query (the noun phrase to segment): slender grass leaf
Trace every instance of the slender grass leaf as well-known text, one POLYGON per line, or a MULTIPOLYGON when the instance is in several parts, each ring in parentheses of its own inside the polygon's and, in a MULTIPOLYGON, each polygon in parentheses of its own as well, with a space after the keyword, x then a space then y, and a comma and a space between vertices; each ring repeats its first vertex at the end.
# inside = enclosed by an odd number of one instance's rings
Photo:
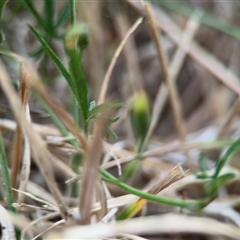
POLYGON ((84 132, 87 133, 88 125, 88 120, 87 122, 89 109, 88 91, 88 87, 86 81, 84 70, 82 64, 83 51, 85 50, 89 41, 89 34, 87 26, 83 24, 75 25, 69 29, 65 36, 64 43, 66 52, 69 58, 69 69, 72 75, 74 82, 75 90, 81 112, 81 116, 83 121, 84 132))
POLYGON ((229 158, 238 151, 240 150, 240 138, 238 138, 228 149, 221 159, 217 162, 215 173, 214 172, 213 178, 219 177, 218 176, 221 170, 224 166, 229 158))
POLYGON ((75 25, 76 23, 76 9, 75 0, 69 0, 70 12, 70 19, 71 25, 75 25))
POLYGON ((118 139, 118 137, 116 133, 108 126, 106 126, 105 129, 105 136, 108 140, 109 137, 113 137, 114 139, 118 139))
POLYGON ((54 27, 53 29, 54 23, 54 4, 55 6, 54 2, 56 1, 52 0, 44 0, 44 5, 45 19, 46 25, 48 29, 48 34, 53 35, 54 31, 54 27))
POLYGON ((56 65, 66 80, 69 86, 78 101, 78 99, 75 90, 74 80, 73 79, 71 75, 65 67, 61 61, 58 57, 50 47, 46 41, 44 39, 37 31, 33 26, 29 25, 29 27, 32 32, 38 40, 42 45, 44 49, 56 65))
POLYGON ((8 0, 0 0, 0 18, 1 18, 3 10, 4 7, 8 0))
POLYGON ((1 171, 5 187, 6 191, 6 195, 7 199, 8 207, 10 211, 15 212, 15 207, 14 209, 12 205, 13 203, 13 198, 11 186, 10 178, 8 170, 8 162, 4 146, 4 144, 1 131, 0 129, 0 159, 1 171))
POLYGON ((205 194, 210 197, 214 197, 216 194, 219 188, 227 183, 227 182, 235 177, 235 174, 233 173, 229 173, 225 174, 214 179, 207 184, 206 185, 204 189, 205 194))
MULTIPOLYGON (((96 106, 95 107, 93 102, 91 102, 89 109, 88 120, 92 119, 93 118, 98 114, 102 113, 107 112, 112 109, 115 108, 113 109, 119 108, 123 106, 123 103, 122 103, 118 101, 116 102, 104 103, 96 106)), ((116 120, 118 120, 117 118, 116 120)))
POLYGON ((28 10, 28 11, 32 13, 32 14, 35 18, 40 26, 47 32, 48 29, 47 28, 46 24, 44 20, 39 14, 36 10, 33 4, 32 5, 32 1, 28 0, 22 0, 23 4, 28 10))
POLYGON ((69 64, 69 69, 73 77, 75 84, 75 89, 77 96, 78 102, 81 108, 82 115, 84 120, 84 122, 86 122, 88 117, 89 104, 88 99, 88 89, 83 68, 80 62, 79 61, 79 56, 77 52, 76 51, 72 51, 70 55, 69 64))
POLYGON ((5 36, 2 30, 0 30, 0 45, 4 42, 5 38, 5 36))
POLYGON ((59 16, 56 22, 54 27, 55 31, 56 33, 57 31, 57 29, 63 25, 67 20, 69 15, 69 6, 68 1, 63 7, 60 12, 59 15, 59 16))
POLYGON ((145 205, 147 202, 147 200, 142 198, 140 199, 126 207, 119 215, 118 217, 117 215, 117 220, 123 220, 131 218, 137 214, 145 205))

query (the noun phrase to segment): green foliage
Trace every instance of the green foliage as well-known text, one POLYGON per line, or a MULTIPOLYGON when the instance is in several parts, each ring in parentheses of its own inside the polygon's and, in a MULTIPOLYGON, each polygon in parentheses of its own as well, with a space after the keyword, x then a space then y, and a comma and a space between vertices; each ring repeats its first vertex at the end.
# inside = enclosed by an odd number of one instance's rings
POLYGON ((88 123, 87 121, 88 117, 89 106, 88 93, 88 89, 82 64, 83 51, 85 50, 89 41, 89 35, 87 26, 83 24, 79 24, 71 27, 67 32, 65 36, 64 43, 67 54, 69 58, 69 69, 73 78, 73 84, 77 100, 80 107, 82 120, 83 120, 83 127, 87 135, 88 123))
POLYGON ((15 212, 15 209, 12 205, 14 201, 13 202, 13 197, 12 193, 11 184, 10 178, 8 170, 8 162, 7 157, 5 151, 4 144, 1 131, 0 129, 0 159, 1 171, 5 187, 6 191, 6 200, 8 205, 8 209, 13 212, 15 212))
POLYGON ((150 108, 148 98, 146 94, 143 90, 141 90, 134 93, 132 106, 131 117, 131 122, 136 138, 138 141, 138 147, 137 151, 138 153, 142 152, 143 144, 148 131, 149 126, 150 122, 150 108))
POLYGON ((3 10, 4 7, 8 0, 0 0, 0 18, 1 18, 3 10))
POLYGON ((228 149, 224 155, 220 159, 217 163, 214 175, 211 177, 216 178, 217 178, 220 172, 226 163, 229 158, 238 151, 240 150, 240 138, 238 138, 228 149))
POLYGON ((42 28, 43 29, 47 32, 48 32, 48 28, 47 23, 40 15, 35 8, 31 0, 22 0, 23 4, 28 11, 33 15, 38 23, 42 28))
MULTIPOLYGON (((0 18, 1 20, 3 10, 5 5, 7 2, 7 0, 0 0, 0 18)), ((0 46, 2 44, 5 39, 4 33, 0 28, 0 46)))
POLYGON ((46 52, 51 58, 58 68, 59 70, 65 78, 68 83, 69 86, 76 98, 77 99, 76 91, 75 90, 74 81, 71 75, 65 67, 62 62, 50 47, 48 44, 40 34, 33 26, 29 25, 29 27, 32 32, 38 40, 42 45, 42 46, 46 52))
MULTIPOLYGON (((123 103, 119 102, 120 101, 110 102, 104 103, 96 106, 96 102, 94 101, 93 100, 90 104, 88 117, 88 121, 92 119, 96 119, 101 114, 105 115, 104 114, 105 112, 107 113, 112 109, 114 109, 119 108, 123 106, 123 103)), ((109 119, 109 122, 114 122, 119 119, 113 118, 115 119, 109 119)))

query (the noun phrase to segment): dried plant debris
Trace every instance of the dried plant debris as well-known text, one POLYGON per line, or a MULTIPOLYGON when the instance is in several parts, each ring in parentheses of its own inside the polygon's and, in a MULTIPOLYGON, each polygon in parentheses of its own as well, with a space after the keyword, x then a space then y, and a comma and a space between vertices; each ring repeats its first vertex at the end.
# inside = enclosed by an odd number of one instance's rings
POLYGON ((60 1, 53 0, 41 1, 22 0, 15 3, 11 1, 0 1, 0 30, 0 227, 1 239, 151 239, 185 239, 240 239, 240 205, 239 190, 240 174, 239 153, 240 147, 239 116, 240 70, 239 3, 232 1, 225 2, 189 1, 172 3, 168 1, 106 1, 88 2, 72 0, 60 1))

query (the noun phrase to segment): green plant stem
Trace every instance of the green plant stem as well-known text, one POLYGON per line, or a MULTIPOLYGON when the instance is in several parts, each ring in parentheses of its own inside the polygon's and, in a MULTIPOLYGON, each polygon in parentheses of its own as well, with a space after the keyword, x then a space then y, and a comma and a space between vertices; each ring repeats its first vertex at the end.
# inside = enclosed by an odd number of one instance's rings
MULTIPOLYGON (((69 0, 70 12, 70 22, 73 27, 76 23, 76 5, 75 0, 69 0)), ((77 102, 76 101, 75 97, 73 97, 72 103, 73 113, 74 121, 77 126, 79 126, 79 107, 77 102)))
POLYGON ((0 161, 2 174, 6 191, 6 194, 7 202, 9 210, 15 213, 15 209, 12 205, 14 201, 13 202, 13 197, 11 187, 11 183, 8 170, 7 159, 4 146, 1 130, 0 128, 0 161))
POLYGON ((102 169, 100 169, 100 171, 103 177, 103 180, 109 182, 118 186, 127 192, 146 199, 152 201, 173 206, 177 206, 183 208, 185 208, 191 210, 197 210, 198 208, 198 206, 202 206, 204 202, 206 202, 205 198, 198 201, 194 200, 189 200, 185 201, 172 199, 168 198, 162 197, 155 195, 143 192, 124 183, 120 181, 108 172, 102 169))
POLYGON ((0 0, 0 18, 1 18, 4 7, 8 0, 0 0))
POLYGON ((51 48, 45 40, 39 33, 35 28, 29 25, 30 30, 31 30, 34 35, 42 45, 42 46, 47 53, 51 58, 68 83, 69 86, 71 90, 74 94, 77 100, 80 101, 76 92, 75 85, 74 81, 71 75, 67 70, 62 62, 51 48))
POLYGON ((23 4, 29 12, 31 12, 33 16, 34 16, 38 23, 46 32, 48 31, 47 26, 44 20, 39 14, 36 10, 33 4, 31 3, 34 1, 26 0, 21 0, 23 4))
MULTIPOLYGON (((35 95, 37 99, 41 105, 45 110, 45 111, 49 113, 51 118, 55 124, 59 129, 60 131, 63 135, 64 136, 69 136, 69 132, 68 131, 64 125, 54 112, 52 110, 41 97, 40 95, 35 92, 35 95)), ((72 145, 77 146, 77 144, 76 140, 68 140, 68 142, 72 145)))
POLYGON ((70 21, 72 26, 76 24, 76 5, 75 0, 69 0, 70 10, 70 21))
POLYGON ((72 111, 75 125, 78 126, 79 126, 79 106, 74 96, 72 98, 72 111))

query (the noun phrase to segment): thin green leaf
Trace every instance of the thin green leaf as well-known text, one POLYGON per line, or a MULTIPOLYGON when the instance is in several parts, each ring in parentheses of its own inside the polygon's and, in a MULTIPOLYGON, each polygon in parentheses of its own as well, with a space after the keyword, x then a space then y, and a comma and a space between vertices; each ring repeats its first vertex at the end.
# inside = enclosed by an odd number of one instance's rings
POLYGON ((89 41, 89 34, 87 26, 84 24, 78 24, 80 25, 75 25, 70 28, 66 34, 64 41, 65 49, 68 55, 69 59, 69 69, 71 74, 73 78, 75 89, 76 97, 77 97, 80 108, 81 117, 84 131, 86 135, 88 131, 88 120, 87 122, 88 116, 89 107, 88 92, 88 88, 82 63, 83 52, 87 46, 89 41))
POLYGON ((69 12, 69 6, 68 1, 63 7, 59 14, 58 20, 57 20, 55 25, 54 27, 55 31, 64 24, 67 20, 69 12))
POLYGON ((213 178, 217 178, 221 170, 224 166, 229 158, 238 151, 240 150, 240 138, 238 138, 228 149, 221 159, 218 161, 216 167, 215 172, 213 176, 213 178))
POLYGON ((105 111, 109 111, 111 109, 115 108, 119 108, 123 106, 123 103, 122 103, 118 101, 117 102, 113 102, 105 103, 98 105, 94 107, 89 108, 88 120, 92 119, 93 118, 98 114, 103 113, 105 111))
POLYGON ((65 67, 61 61, 58 57, 53 51, 44 39, 33 26, 29 25, 29 27, 32 32, 38 40, 42 45, 44 49, 51 58, 58 68, 59 70, 62 74, 66 80, 69 86, 76 98, 77 99, 78 99, 75 91, 75 88, 73 79, 71 75, 65 67))
POLYGON ((23 5, 28 9, 28 11, 32 13, 32 14, 35 18, 40 26, 47 32, 47 27, 45 22, 36 10, 34 6, 30 0, 22 0, 23 5))
POLYGON ((235 174, 233 173, 229 173, 225 174, 214 179, 207 184, 206 185, 204 189, 205 194, 210 197, 214 197, 216 194, 219 188, 227 183, 227 182, 235 177, 235 174))
POLYGON ((44 0, 44 6, 45 18, 46 22, 45 20, 48 29, 48 33, 51 35, 53 34, 54 30, 53 25, 54 27, 54 0, 44 0))
POLYGON ((103 180, 109 182, 118 186, 127 192, 143 198, 148 200, 165 204, 173 206, 178 206, 183 208, 192 209, 193 209, 198 206, 199 202, 200 201, 190 200, 186 201, 173 199, 168 198, 152 194, 143 192, 144 191, 139 190, 128 185, 119 180, 111 174, 105 170, 104 169, 100 169, 101 175, 102 173, 103 180))
POLYGON ((0 45, 4 42, 5 38, 5 36, 2 30, 0 30, 0 45))
POLYGON ((0 0, 0 18, 1 18, 3 10, 4 7, 8 0, 0 0))
POLYGON ((88 97, 88 89, 83 68, 80 62, 78 61, 80 61, 78 53, 76 51, 72 51, 70 55, 69 66, 69 68, 74 80, 75 91, 77 96, 78 102, 81 108, 82 115, 85 123, 87 122, 89 106, 88 97))
POLYGON ((8 207, 10 211, 15 212, 15 207, 14 209, 12 205, 13 203, 13 197, 12 192, 10 179, 8 169, 8 162, 5 151, 4 144, 1 131, 0 129, 0 159, 1 171, 5 187, 6 191, 6 195, 8 207))
POLYGON ((113 137, 114 139, 118 139, 118 138, 117 134, 109 127, 107 126, 105 127, 106 131, 105 129, 105 135, 108 140, 109 137, 113 137))
POLYGON ((69 0, 70 12, 70 19, 71 25, 75 25, 76 23, 76 9, 75 0, 69 0))

